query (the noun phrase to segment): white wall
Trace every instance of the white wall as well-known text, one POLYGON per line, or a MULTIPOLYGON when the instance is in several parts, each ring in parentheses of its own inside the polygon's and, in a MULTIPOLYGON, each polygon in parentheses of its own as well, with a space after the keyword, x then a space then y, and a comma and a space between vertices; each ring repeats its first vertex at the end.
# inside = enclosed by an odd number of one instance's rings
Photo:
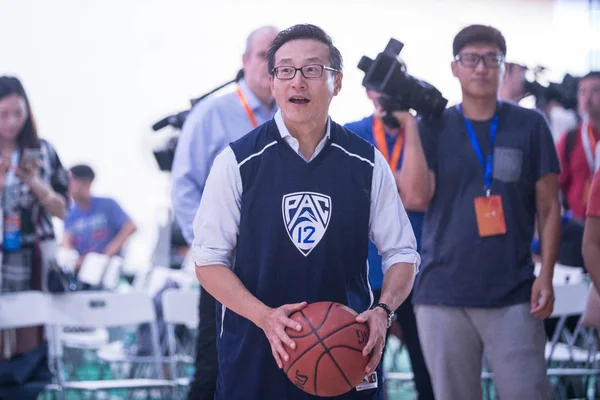
POLYGON ((508 45, 508 58, 535 65, 541 63, 554 69, 559 77, 566 71, 578 73, 587 71, 589 39, 582 44, 580 36, 589 32, 583 1, 483 0, 306 0, 302 1, 242 0, 198 1, 184 0, 0 0, 0 74, 17 74, 28 89, 42 136, 53 142, 66 166, 83 161, 91 163, 97 170, 96 193, 115 197, 144 229, 146 242, 152 236, 147 227, 153 226, 157 207, 168 203, 168 176, 157 170, 150 148, 154 137, 149 128, 153 122, 170 113, 182 110, 188 106, 188 100, 234 77, 239 67, 247 33, 261 24, 273 24, 283 29, 296 23, 308 22, 320 25, 333 37, 345 60, 344 88, 332 106, 331 113, 340 123, 367 115, 372 110, 361 86, 362 72, 355 67, 363 54, 374 58, 392 36, 406 44, 401 56, 408 64, 409 72, 432 83, 454 103, 459 97, 459 89, 449 70, 452 39, 460 28, 471 23, 492 24, 504 32, 508 45))

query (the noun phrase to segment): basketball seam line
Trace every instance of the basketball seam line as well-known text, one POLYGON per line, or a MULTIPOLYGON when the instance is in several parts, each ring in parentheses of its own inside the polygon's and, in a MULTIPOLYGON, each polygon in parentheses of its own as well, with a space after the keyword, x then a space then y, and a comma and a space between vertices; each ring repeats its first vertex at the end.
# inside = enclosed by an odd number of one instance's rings
MULTIPOLYGON (((341 374, 344 379, 347 383, 351 390, 352 389, 352 385, 339 365, 335 359, 331 354, 329 350, 325 345, 323 341, 314 328, 308 319, 304 314, 303 311, 299 311, 304 319, 317 338, 319 342, 323 346, 325 351, 329 356, 334 364, 341 374)), ((317 392, 317 365, 316 363, 314 374, 314 389, 315 395, 317 392)))
MULTIPOLYGON (((337 345, 339 346, 334 346, 330 348, 330 350, 338 348, 343 348, 361 353, 362 351, 358 349, 345 345, 337 345)), ((316 380, 316 370, 318 370, 318 366, 323 356, 328 355, 328 353, 324 352, 318 358, 315 367, 315 372, 314 377, 315 375, 315 382, 316 380)), ((315 383, 315 394, 316 392, 316 381, 315 383)))
MULTIPOLYGON (((334 303, 332 301, 329 306, 324 317, 322 321, 315 329, 318 330, 324 325, 332 308, 333 308, 334 303)), ((291 339, 304 338, 309 336, 313 333, 311 332, 310 332, 305 335, 299 336, 290 336, 291 339)))
MULTIPOLYGON (((315 347, 319 345, 319 342, 316 342, 316 343, 312 345, 297 356, 293 363, 287 368, 286 373, 287 374, 292 367, 297 361, 299 359, 304 355, 315 347)), ((346 328, 359 323, 355 321, 350 323, 349 323, 329 333, 321 339, 324 341, 336 333, 346 328)), ((309 335, 303 336, 301 337, 303 338, 313 334, 313 332, 312 331, 309 335)))

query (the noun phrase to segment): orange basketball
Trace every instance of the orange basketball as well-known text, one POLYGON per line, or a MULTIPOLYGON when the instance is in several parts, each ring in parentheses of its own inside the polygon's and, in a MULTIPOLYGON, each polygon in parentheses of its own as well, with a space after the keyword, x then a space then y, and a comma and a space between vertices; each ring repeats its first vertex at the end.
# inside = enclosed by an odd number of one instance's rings
POLYGON ((362 356, 362 351, 368 340, 369 330, 367 324, 354 321, 358 313, 340 303, 326 302, 318 302, 310 304, 300 311, 292 314, 289 318, 301 324, 302 328, 300 332, 287 328, 286 332, 296 344, 296 350, 285 347, 286 351, 290 357, 288 362, 283 361, 283 370, 291 381, 300 389, 312 395, 323 396, 336 396, 348 392, 357 386, 366 375, 365 370, 369 357, 362 356))

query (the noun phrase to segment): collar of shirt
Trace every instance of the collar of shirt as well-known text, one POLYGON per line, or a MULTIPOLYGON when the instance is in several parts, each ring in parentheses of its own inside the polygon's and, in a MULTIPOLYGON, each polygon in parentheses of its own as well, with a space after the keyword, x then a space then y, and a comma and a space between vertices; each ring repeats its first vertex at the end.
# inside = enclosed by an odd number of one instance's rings
MULTIPOLYGON (((241 79, 238 84, 243 95, 252 111, 263 117, 266 116, 268 120, 273 115, 274 111, 265 106, 248 87, 244 79, 241 79)), ((274 109, 278 107, 275 105, 274 109)), ((263 123, 259 121, 259 124, 263 123)))
POLYGON ((283 120, 281 110, 278 110, 275 114, 274 118, 278 129, 281 136, 292 149, 304 160, 308 162, 312 161, 323 149, 327 141, 330 138, 331 120, 328 116, 327 123, 326 134, 317 146, 310 160, 306 160, 306 159, 299 151, 299 143, 297 139, 293 137, 287 128, 283 120))

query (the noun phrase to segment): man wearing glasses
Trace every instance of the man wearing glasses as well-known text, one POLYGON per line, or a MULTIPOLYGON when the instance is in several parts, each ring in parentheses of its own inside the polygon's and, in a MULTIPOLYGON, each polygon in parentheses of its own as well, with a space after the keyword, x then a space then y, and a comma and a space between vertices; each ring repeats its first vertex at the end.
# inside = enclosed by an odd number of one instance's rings
POLYGON ((432 380, 436 398, 464 400, 481 398, 482 357, 484 353, 501 399, 551 399, 552 395, 547 375, 544 353, 546 340, 543 323, 553 310, 552 278, 560 232, 560 208, 558 194, 559 165, 550 130, 544 117, 537 111, 498 101, 498 90, 505 72, 506 43, 501 33, 492 27, 473 24, 459 32, 453 42, 454 60, 450 66, 462 89, 462 103, 446 110, 441 122, 420 125, 423 146, 429 169, 429 191, 420 194, 430 200, 423 224, 421 246, 422 266, 415 284, 413 300, 422 347, 432 380), (530 249, 536 218, 542 243, 542 267, 539 276, 535 278, 530 249))
POLYGON ((342 57, 326 32, 313 25, 296 25, 279 33, 268 50, 271 89, 280 109, 273 119, 229 146, 215 159, 194 224, 194 256, 198 281, 224 306, 218 342, 219 366, 216 400, 308 399, 313 398, 295 386, 280 369, 295 344, 285 332, 286 327, 300 331, 300 326, 289 318, 290 314, 316 301, 332 301, 344 304, 360 313, 356 320, 369 324, 370 337, 362 352, 370 360, 364 373, 372 378, 369 385, 353 389, 337 398, 347 400, 382 400, 380 361, 387 329, 393 317, 393 312, 408 296, 420 260, 413 231, 397 191, 393 176, 383 156, 373 146, 331 120, 328 114, 330 102, 342 87, 342 57), (373 305, 368 279, 367 257, 369 236, 383 256, 384 280, 380 303, 373 305))
MULTIPOLYGON (((242 62, 244 77, 239 83, 236 90, 218 97, 206 99, 194 106, 187 118, 182 129, 172 166, 172 200, 175 217, 181 229, 186 242, 191 245, 193 240, 193 231, 192 224, 201 199, 210 169, 217 154, 231 142, 241 137, 259 125, 271 119, 276 109, 269 85, 269 75, 267 70, 266 53, 269 45, 278 32, 277 28, 266 26, 255 30, 248 36, 242 62)), ((189 389, 189 400, 213 400, 217 376, 216 321, 216 306, 214 298, 202 288, 199 307, 199 331, 197 336, 195 374, 189 389)))

